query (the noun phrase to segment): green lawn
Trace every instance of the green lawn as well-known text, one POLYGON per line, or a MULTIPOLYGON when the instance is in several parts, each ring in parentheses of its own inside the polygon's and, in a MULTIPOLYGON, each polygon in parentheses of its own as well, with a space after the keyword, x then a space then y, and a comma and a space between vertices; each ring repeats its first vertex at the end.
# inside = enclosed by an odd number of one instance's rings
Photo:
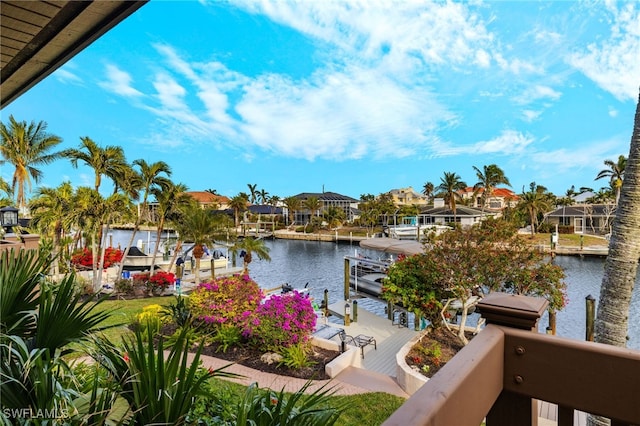
POLYGON ((144 307, 153 304, 168 305, 174 301, 174 296, 169 297, 159 297, 124 300, 107 300, 99 304, 95 309, 99 311, 112 310, 111 316, 102 324, 107 326, 118 325, 117 327, 111 328, 103 332, 110 341, 120 343, 122 335, 130 332, 126 325, 130 324, 137 314, 141 313, 144 307))
MULTIPOLYGON (((378 392, 347 396, 334 396, 330 398, 337 405, 347 402, 348 407, 337 423, 343 426, 380 425, 397 409, 402 405, 405 399, 392 395, 378 392)), ((123 324, 105 331, 106 336, 110 341, 120 342, 123 335, 130 332, 127 326, 136 315, 141 312, 144 307, 151 304, 168 305, 175 300, 173 296, 125 300, 106 300, 97 306, 96 310, 114 310, 109 319, 104 322, 105 325, 112 325, 123 324)), ((239 398, 244 395, 245 387, 241 385, 218 379, 211 379, 211 384, 214 389, 234 398, 239 398)))

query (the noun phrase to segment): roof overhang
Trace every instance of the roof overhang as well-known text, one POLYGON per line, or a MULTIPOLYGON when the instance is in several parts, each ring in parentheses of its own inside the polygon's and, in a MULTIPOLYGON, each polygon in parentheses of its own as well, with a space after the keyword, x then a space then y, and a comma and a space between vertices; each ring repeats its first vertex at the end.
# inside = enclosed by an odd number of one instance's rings
POLYGON ((130 1, 113 1, 109 0, 93 1, 3 1, 0 10, 0 55, 1 59, 0 78, 0 108, 3 108, 50 74, 134 12, 149 1, 148 0, 130 1))

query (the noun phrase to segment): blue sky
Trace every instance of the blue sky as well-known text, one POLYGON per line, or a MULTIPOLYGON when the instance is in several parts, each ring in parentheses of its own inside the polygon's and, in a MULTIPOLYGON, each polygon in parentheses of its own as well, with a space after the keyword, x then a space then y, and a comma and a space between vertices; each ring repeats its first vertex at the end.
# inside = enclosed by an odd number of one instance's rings
MULTIPOLYGON (((640 80, 640 4, 636 2, 510 1, 433 2, 417 1, 159 1, 153 0, 0 112, 4 123, 12 113, 18 120, 47 121, 49 131, 63 137, 63 148, 78 147, 84 135, 103 145, 123 145, 128 160, 166 161, 173 169, 172 180, 186 184, 190 190, 214 189, 229 197, 248 190, 247 183, 281 198, 303 192, 331 191, 358 198, 362 194, 377 194, 409 186, 419 191, 427 181, 438 185, 444 172, 456 172, 471 186, 478 181, 473 168, 495 163, 503 169, 517 194, 533 180, 561 196, 571 185, 598 188, 608 185, 604 180, 594 181, 605 160, 628 154, 640 80)), ((68 179, 75 185, 93 185, 92 171, 86 167, 72 168, 67 160, 44 167, 42 185, 55 186, 68 179)), ((6 164, 0 167, 0 174, 9 181, 14 169, 6 164)))

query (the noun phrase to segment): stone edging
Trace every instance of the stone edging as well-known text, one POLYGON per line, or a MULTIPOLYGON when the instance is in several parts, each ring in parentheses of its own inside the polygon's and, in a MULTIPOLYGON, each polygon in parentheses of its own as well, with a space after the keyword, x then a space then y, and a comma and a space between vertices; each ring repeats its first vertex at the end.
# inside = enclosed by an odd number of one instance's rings
POLYGON ((428 333, 430 329, 428 328, 421 333, 415 336, 402 347, 396 355, 396 379, 401 388, 409 395, 413 394, 430 379, 410 368, 406 362, 405 359, 411 349, 422 337, 428 333))

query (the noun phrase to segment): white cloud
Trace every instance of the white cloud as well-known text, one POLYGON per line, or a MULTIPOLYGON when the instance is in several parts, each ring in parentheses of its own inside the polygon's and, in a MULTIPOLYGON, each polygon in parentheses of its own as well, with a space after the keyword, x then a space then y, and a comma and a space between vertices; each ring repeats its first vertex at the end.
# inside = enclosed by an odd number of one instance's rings
POLYGON ((527 122, 532 122, 536 120, 541 116, 542 112, 542 111, 527 110, 523 110, 523 119, 527 122))
POLYGON ((569 63, 587 76, 603 89, 622 101, 637 99, 638 89, 640 82, 640 10, 636 6, 636 2, 622 2, 619 10, 614 3, 610 3, 610 11, 613 20, 608 37, 590 44, 580 52, 575 53, 568 58, 569 63))
POLYGON ((616 108, 609 106, 608 111, 609 116, 614 118, 618 116, 618 110, 616 108))
POLYGON ((123 71, 116 66, 111 64, 106 64, 106 74, 107 80, 103 82, 99 83, 101 87, 118 95, 126 97, 138 97, 143 96, 141 92, 132 87, 132 79, 129 73, 123 71))
POLYGON ((60 68, 53 74, 60 82, 65 83, 78 84, 82 84, 83 80, 77 75, 71 72, 65 68, 60 68))

